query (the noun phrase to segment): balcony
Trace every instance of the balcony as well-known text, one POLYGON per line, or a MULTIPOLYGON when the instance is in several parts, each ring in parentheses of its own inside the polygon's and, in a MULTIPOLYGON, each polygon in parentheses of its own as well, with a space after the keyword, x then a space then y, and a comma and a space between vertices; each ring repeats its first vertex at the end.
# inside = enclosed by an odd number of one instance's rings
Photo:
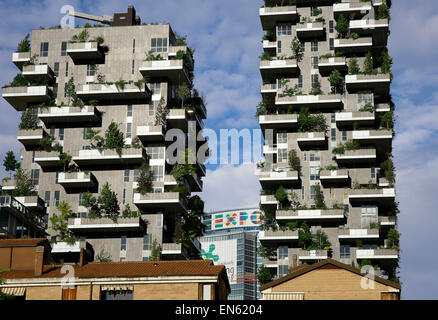
POLYGON ((290 243, 292 241, 298 241, 298 232, 297 230, 293 231, 289 230, 283 231, 280 230, 276 231, 269 230, 271 231, 260 231, 259 234, 259 239, 262 244, 286 243, 290 243))
POLYGON ((287 59, 285 60, 264 60, 260 61, 260 71, 263 79, 266 78, 276 78, 281 75, 287 75, 297 73, 299 70, 296 59, 287 59))
POLYGON ((335 17, 337 17, 341 14, 345 15, 346 16, 350 16, 350 14, 354 14, 356 16, 362 16, 366 14, 371 11, 373 5, 369 2, 351 2, 349 3, 337 3, 333 4, 333 10, 335 17))
POLYGON ((332 94, 330 95, 310 95, 288 96, 281 96, 283 97, 277 96, 274 103, 278 106, 301 106, 311 108, 318 108, 316 109, 325 108, 342 108, 342 99, 340 94, 332 94))
MULTIPOLYGON (((276 144, 265 144, 263 146, 263 154, 277 154, 277 148, 276 144)), ((266 139, 265 142, 266 143, 266 139)))
POLYGON ((390 187, 391 185, 391 184, 386 178, 378 177, 378 187, 390 187))
POLYGON ((97 185, 97 181, 95 177, 92 173, 78 172, 67 173, 61 172, 58 177, 58 183, 61 184, 64 188, 68 189, 79 188, 91 188, 97 185))
POLYGON ((29 63, 30 63, 31 57, 31 52, 14 52, 12 56, 12 61, 21 71, 22 69, 24 64, 29 63))
POLYGON ((375 20, 374 19, 370 20, 351 20, 349 26, 351 32, 355 32, 359 35, 372 35, 374 45, 379 46, 384 46, 387 44, 387 40, 389 33, 389 23, 388 19, 375 20))
POLYGON ((375 104, 375 112, 378 113, 385 113, 391 111, 391 106, 389 104, 385 103, 378 103, 380 104, 375 104))
POLYGON ((28 209, 34 211, 42 213, 46 213, 46 205, 45 201, 38 196, 24 196, 22 197, 15 197, 16 200, 22 204, 28 209))
POLYGON ((135 102, 144 104, 148 102, 151 96, 151 92, 145 84, 142 84, 141 89, 132 83, 127 83, 129 84, 125 84, 124 88, 119 88, 114 84, 111 85, 107 84, 91 84, 79 85, 77 90, 77 95, 84 101, 98 100, 100 104, 102 102, 116 104, 122 104, 125 102, 135 102))
POLYGON ((296 6, 279 6, 277 7, 263 7, 259 9, 259 13, 263 30, 272 30, 276 28, 277 23, 284 21, 293 21, 297 19, 298 15, 296 6))
POLYGON ((25 147, 33 146, 37 146, 40 145, 40 140, 43 139, 46 134, 45 130, 41 128, 37 128, 39 129, 31 130, 20 130, 18 131, 17 140, 21 142, 25 147))
POLYGON ((300 249, 298 252, 298 259, 301 260, 309 261, 314 260, 324 260, 328 258, 327 251, 328 250, 304 250, 300 249))
POLYGON ((183 247, 182 244, 172 243, 163 243, 161 253, 163 260, 185 260, 189 259, 189 256, 186 248, 183 247))
POLYGON ((325 30, 324 23, 322 22, 313 22, 311 23, 297 24, 296 32, 298 37, 301 38, 314 38, 321 37, 325 35, 325 30))
POLYGON ((399 258, 399 254, 397 250, 387 249, 357 249, 356 252, 356 259, 363 259, 384 260, 396 260, 399 258))
POLYGON ((279 114, 275 115, 265 115, 259 116, 259 123, 262 130, 271 129, 288 129, 295 128, 297 127, 298 119, 298 115, 296 114, 279 114))
POLYGON ((139 69, 142 75, 150 79, 159 77, 160 78, 167 78, 171 83, 175 84, 179 84, 183 82, 187 83, 190 82, 187 71, 184 67, 183 60, 158 60, 156 61, 144 61, 139 69))
POLYGON ((116 223, 113 219, 105 217, 97 218, 72 218, 68 219, 68 229, 75 234, 82 234, 102 232, 118 232, 122 233, 127 232, 143 231, 146 230, 146 224, 141 217, 131 218, 125 218, 118 215, 116 223))
POLYGON ((137 128, 136 135, 142 142, 149 143, 161 143, 165 141, 165 131, 163 127, 164 126, 158 125, 160 126, 138 126, 137 128))
POLYGON ((346 72, 347 70, 347 65, 346 58, 344 57, 331 57, 329 58, 320 58, 318 64, 319 70, 321 74, 329 74, 333 71, 335 70, 339 70, 341 72, 346 72))
POLYGON ((343 221, 345 217, 344 210, 342 209, 308 209, 304 210, 276 210, 276 219, 279 221, 299 221, 303 220, 316 221, 326 222, 337 221, 343 221))
POLYGON ((22 73, 23 77, 30 81, 46 80, 50 80, 50 81, 54 79, 54 74, 52 70, 49 65, 26 65, 28 66, 23 66, 23 70, 22 73))
POLYGON ((74 62, 76 64, 83 64, 101 62, 104 58, 104 54, 102 48, 98 42, 82 42, 78 43, 68 43, 67 48, 67 53, 74 62))
POLYGON ((390 147, 392 142, 393 134, 392 130, 357 130, 352 132, 352 139, 359 141, 360 143, 373 144, 379 147, 390 147))
POLYGON ((264 258, 263 262, 263 266, 267 268, 274 269, 275 273, 277 272, 278 265, 278 261, 276 260, 269 260, 271 259, 264 258))
POLYGON ((353 92, 361 90, 367 90, 367 89, 371 90, 375 93, 385 94, 389 92, 391 81, 390 74, 378 74, 376 75, 346 75, 345 79, 346 87, 349 92, 353 92))
POLYGON ((36 151, 34 161, 44 169, 44 168, 55 167, 62 167, 62 165, 59 158, 59 153, 55 151, 50 152, 42 151, 36 151))
POLYGON ((385 188, 383 189, 353 189, 349 191, 349 198, 350 202, 376 202, 387 203, 389 204, 394 202, 395 198, 395 188, 385 188))
POLYGON ((338 232, 338 236, 339 240, 364 240, 375 239, 379 239, 379 230, 377 229, 339 229, 338 232))
POLYGON ((260 204, 266 206, 275 206, 276 209, 278 202, 277 200, 276 200, 274 195, 261 195, 260 200, 260 204))
POLYGON ((187 46, 169 46, 168 49, 168 57, 176 57, 177 53, 180 51, 187 52, 187 46))
POLYGON ((289 184, 298 183, 299 181, 299 176, 297 171, 282 171, 278 172, 274 171, 269 171, 271 172, 261 172, 259 176, 259 181, 263 188, 270 188, 268 187, 284 184, 289 184))
POLYGON ((302 132, 297 134, 297 141, 300 146, 307 146, 305 147, 314 146, 318 146, 325 145, 327 141, 327 138, 325 132, 302 132))
POLYGON ((178 183, 174 177, 173 175, 165 175, 164 178, 164 185, 167 186, 174 186, 178 185, 178 183))
POLYGON ((31 86, 27 87, 7 87, 3 88, 2 97, 18 111, 24 111, 29 104, 38 104, 49 101, 52 96, 52 91, 46 86, 31 86))
POLYGON ((2 181, 1 190, 4 191, 12 191, 16 189, 16 180, 11 179, 7 179, 5 177, 2 181))
POLYGON ((196 172, 194 175, 190 175, 187 177, 187 181, 190 186, 192 192, 202 192, 203 184, 203 183, 200 177, 196 172))
POLYGON ((275 95, 277 92, 277 86, 274 82, 273 84, 263 84, 260 89, 261 94, 264 95, 275 95))
POLYGON ((165 192, 163 193, 147 193, 143 195, 139 193, 134 194, 134 203, 138 208, 143 209, 163 209, 171 211, 187 211, 187 206, 184 199, 180 193, 176 192, 165 192))
POLYGON ((361 149, 359 150, 353 150, 347 151, 346 150, 344 154, 337 154, 335 158, 338 163, 352 164, 353 163, 370 163, 375 162, 377 158, 376 155, 376 149, 361 149))
POLYGON ((358 123, 362 125, 369 125, 374 123, 375 121, 375 114, 371 112, 339 112, 335 114, 336 123, 340 126, 352 126, 356 123, 358 123))
POLYGON ((362 38, 355 39, 351 38, 345 39, 336 39, 334 40, 334 44, 335 52, 352 53, 365 53, 371 50, 373 45, 373 41, 372 38, 368 37, 360 37, 362 38))
POLYGON ((263 40, 263 49, 266 51, 275 53, 277 48, 277 42, 275 41, 263 40))
POLYGON ((187 104, 188 104, 194 107, 199 114, 202 119, 206 119, 207 115, 207 110, 202 97, 195 97, 197 96, 187 99, 187 104))
POLYGON ((378 221, 379 219, 379 225, 383 227, 383 226, 387 227, 391 227, 396 225, 396 216, 379 216, 378 221))
POLYGON ((118 154, 116 150, 108 149, 101 152, 95 149, 89 150, 80 150, 76 152, 73 156, 73 161, 80 166, 89 166, 112 165, 127 165, 140 164, 144 162, 146 158, 146 155, 143 149, 130 148, 126 149, 123 149, 121 155, 118 154))
POLYGON ((319 178, 322 183, 345 183, 349 181, 349 175, 348 170, 344 169, 339 169, 337 170, 322 170, 321 169, 319 178))
POLYGON ((188 129, 188 125, 189 117, 188 112, 184 109, 170 109, 169 112, 166 117, 169 128, 177 128, 182 130, 186 133, 188 129))
POLYGON ((92 106, 76 107, 70 107, 51 107, 44 109, 39 108, 38 118, 48 127, 53 126, 51 125, 65 127, 77 125, 84 125, 88 123, 95 123, 99 121, 101 117, 99 112, 96 107, 92 106))

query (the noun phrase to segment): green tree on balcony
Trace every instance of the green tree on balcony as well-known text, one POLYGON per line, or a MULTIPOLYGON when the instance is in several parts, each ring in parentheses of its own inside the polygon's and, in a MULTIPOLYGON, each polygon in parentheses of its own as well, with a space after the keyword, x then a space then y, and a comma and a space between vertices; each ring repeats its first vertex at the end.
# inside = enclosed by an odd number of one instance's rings
POLYGON ((336 21, 336 24, 335 29, 338 33, 338 37, 343 38, 344 38, 347 36, 349 28, 349 19, 345 17, 345 15, 341 13, 336 21))
POLYGON ((264 267, 266 266, 261 266, 258 271, 257 274, 257 278, 261 286, 273 280, 273 275, 269 269, 270 268, 264 267))
POLYGON ((324 208, 326 207, 324 197, 323 192, 321 189, 321 188, 320 184, 316 184, 314 187, 315 195, 315 204, 316 208, 324 208))
POLYGON ((114 191, 112 191, 108 182, 104 185, 104 186, 99 197, 98 197, 97 201, 100 206, 101 211, 104 215, 109 217, 116 221, 118 216, 120 212, 120 208, 118 200, 117 195, 114 191))
POLYGON ((152 192, 153 188, 152 189, 153 182, 152 184, 153 178, 153 173, 150 168, 149 164, 145 162, 141 166, 139 170, 139 174, 137 182, 138 183, 137 192, 143 195, 152 192))
POLYGON ((333 70, 328 79, 330 83, 331 87, 332 93, 336 94, 338 93, 342 93, 343 91, 344 83, 343 78, 340 72, 336 69, 337 70, 333 70))
POLYGON ((360 73, 360 69, 359 67, 357 58, 354 57, 349 60, 349 65, 348 67, 350 76, 351 75, 356 75, 360 73))
POLYGON ((65 201, 61 201, 57 207, 60 213, 59 215, 53 214, 50 220, 51 224, 51 228, 58 233, 57 240, 56 238, 55 242, 59 241, 68 243, 69 244, 73 244, 76 242, 76 238, 72 236, 72 235, 68 228, 68 219, 74 215, 69 204, 65 201))
POLYGON ((31 44, 29 39, 30 35, 28 34, 26 34, 25 38, 19 42, 17 49, 17 52, 30 52, 31 50, 31 44))
POLYGON ((21 121, 19 125, 19 129, 22 130, 34 130, 38 128, 38 118, 35 112, 34 113, 35 109, 28 107, 30 108, 26 108, 26 110, 22 112, 21 117, 21 121))
POLYGON ((15 155, 12 151, 8 151, 3 162, 3 165, 5 169, 5 171, 9 172, 9 178, 13 177, 12 176, 12 173, 21 167, 20 163, 16 160, 15 155))
POLYGON ((301 170, 301 168, 300 159, 296 150, 294 149, 293 149, 289 151, 288 156, 288 162, 289 166, 292 170, 297 171, 300 176, 301 170))
POLYGON ((17 170, 14 177, 15 177, 15 184, 16 182, 15 188, 12 192, 12 196, 15 197, 19 197, 35 195, 36 194, 34 185, 31 176, 30 172, 20 167, 17 170))

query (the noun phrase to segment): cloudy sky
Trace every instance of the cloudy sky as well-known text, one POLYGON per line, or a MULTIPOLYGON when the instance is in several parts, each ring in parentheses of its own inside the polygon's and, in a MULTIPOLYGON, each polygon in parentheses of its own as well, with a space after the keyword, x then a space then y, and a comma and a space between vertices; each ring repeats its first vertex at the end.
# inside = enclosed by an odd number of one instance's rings
MULTIPOLYGON (((162 0, 158 1, 140 0, 123 1, 109 0, 80 1, 74 0, 53 1, 29 0, 0 0, 0 81, 2 85, 10 82, 17 70, 11 61, 11 55, 18 43, 30 30, 59 24, 61 19, 60 8, 67 4, 74 6, 76 10, 100 15, 126 11, 128 5, 133 4, 142 20, 148 22, 170 22, 175 31, 188 37, 189 44, 196 49, 196 85, 207 97, 208 118, 205 126, 217 130, 221 128, 256 129, 258 125, 254 115, 256 106, 260 98, 258 93, 261 80, 258 70, 258 57, 261 53, 262 32, 257 10, 263 2, 258 0, 162 0)), ((438 68, 437 60, 438 44, 438 0, 397 0, 393 3, 389 48, 394 60, 393 70, 395 77, 392 87, 392 95, 397 107, 396 137, 394 141, 394 153, 397 170, 397 197, 401 210, 399 225, 401 233, 401 279, 403 283, 403 299, 438 299, 438 277, 435 272, 438 261, 438 250, 435 246, 438 227, 438 207, 433 200, 437 195, 436 184, 438 180, 438 68)), ((243 164, 235 166, 210 166, 204 184, 203 197, 209 210, 257 205, 259 200, 259 184, 254 172, 254 165, 243 164)), ((12 149, 18 156, 21 145, 15 140, 19 117, 18 112, 0 98, 0 159, 3 160, 6 152, 12 149)), ((7 176, 1 167, 0 176, 7 176)))

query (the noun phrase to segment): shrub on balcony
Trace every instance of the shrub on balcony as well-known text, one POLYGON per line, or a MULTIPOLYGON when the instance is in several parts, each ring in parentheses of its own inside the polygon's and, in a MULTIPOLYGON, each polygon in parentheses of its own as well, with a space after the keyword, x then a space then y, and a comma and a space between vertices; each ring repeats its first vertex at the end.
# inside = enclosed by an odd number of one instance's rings
POLYGON ((295 59, 300 60, 300 57, 301 59, 303 53, 302 50, 302 46, 301 41, 297 38, 299 37, 295 36, 291 43, 291 48, 294 54, 295 59))
POLYGON ((297 124, 298 122, 298 132, 325 132, 327 129, 327 124, 324 115, 320 113, 318 114, 310 114, 309 109, 307 108, 302 108, 298 117, 297 124))
POLYGON ((149 257, 149 261, 158 261, 160 254, 160 247, 157 241, 157 239, 154 239, 151 246, 151 253, 149 257))
POLYGON ((89 38, 89 33, 85 28, 83 31, 78 34, 73 36, 70 42, 71 43, 83 42, 87 42, 89 38))
POLYGON ((375 18, 376 20, 385 19, 390 19, 390 10, 388 6, 384 3, 377 9, 376 15, 375 13, 375 18))
POLYGON ((359 67, 357 58, 354 57, 349 60, 349 65, 348 67, 350 76, 351 75, 356 75, 360 73, 360 69, 359 67))
POLYGON ((34 109, 29 107, 24 111, 22 112, 21 117, 21 121, 19 125, 19 129, 22 130, 34 130, 38 128, 38 118, 35 112, 34 113, 34 109))
POLYGON ((175 32, 175 40, 173 44, 175 46, 187 46, 187 35, 182 36, 175 32))
POLYGON ((372 53, 370 51, 366 54, 364 62, 364 69, 363 73, 367 75, 370 75, 377 74, 376 70, 375 72, 374 69, 374 65, 372 53))
POLYGON ((31 46, 29 38, 31 36, 28 34, 26 34, 25 38, 19 42, 17 49, 17 52, 30 52, 31 50, 31 46))
POLYGON ((111 256, 108 252, 107 253, 103 247, 97 255, 95 260, 99 262, 102 262, 107 263, 112 261, 111 256))
POLYGON ((129 204, 128 203, 122 213, 122 216, 125 218, 135 218, 139 216, 139 215, 138 211, 132 211, 129 204))
POLYGON ((338 146, 332 149, 332 153, 337 155, 342 154, 346 153, 345 152, 345 147, 342 145, 338 145, 338 146))
POLYGON ((260 285, 261 286, 272 281, 274 277, 269 268, 265 267, 266 266, 261 266, 258 271, 257 274, 257 278, 260 285))
POLYGON ((21 167, 21 164, 16 160, 15 155, 13 152, 14 151, 8 151, 3 162, 3 165, 5 169, 5 171, 9 172, 9 178, 13 177, 12 176, 12 173, 21 167))
POLYGON ((151 50, 146 53, 146 57, 145 61, 157 61, 164 60, 164 56, 163 58, 160 54, 157 54, 153 51, 151 50))
POLYGON ((331 244, 328 239, 328 237, 326 233, 324 231, 318 230, 316 233, 315 237, 312 241, 312 244, 306 249, 309 250, 327 250, 330 248, 331 244))
POLYGON ((393 130, 394 126, 394 115, 392 111, 388 111, 384 113, 380 120, 380 128, 389 130, 393 130))
POLYGON ((312 82, 312 87, 309 93, 309 95, 322 95, 323 93, 321 89, 321 84, 319 78, 316 80, 318 81, 312 82))
POLYGON ((153 186, 152 180, 153 182, 153 173, 150 168, 149 164, 145 163, 143 163, 139 170, 139 174, 137 182, 138 184, 137 192, 141 194, 142 195, 144 195, 153 191, 152 184, 153 186))
POLYGON ((316 184, 314 187, 315 195, 315 204, 316 208, 326 208, 323 192, 321 189, 321 188, 320 184, 316 184))
POLYGON ((25 87, 29 85, 29 82, 23 77, 21 73, 18 73, 14 78, 9 84, 3 86, 3 88, 14 87, 25 87))
POLYGON ((288 207, 290 203, 289 199, 288 198, 288 194, 287 194, 282 186, 280 186, 276 191, 274 195, 275 199, 279 202, 280 206, 280 208, 288 207))
POLYGON ((392 155, 388 155, 388 159, 385 160, 380 166, 380 174, 384 176, 386 180, 390 183, 391 187, 394 184, 395 180, 395 170, 392 158, 392 155))
POLYGON ((109 183, 107 182, 102 189, 100 195, 97 199, 97 203, 99 204, 101 212, 106 216, 107 216, 116 221, 120 211, 120 208, 117 196, 117 194, 111 190, 109 183))
POLYGON ((65 201, 61 201, 57 207, 60 213, 60 215, 54 214, 50 217, 51 227, 54 231, 58 232, 57 238, 56 238, 55 242, 59 241, 64 242, 68 244, 73 244, 76 242, 76 238, 72 235, 68 228, 68 219, 74 215, 69 204, 65 201))
POLYGON ((311 232, 309 227, 306 221, 303 221, 300 226, 298 233, 298 241, 299 247, 305 250, 306 250, 312 245, 313 241, 311 232))
POLYGON ((344 16, 346 15, 340 14, 336 22, 335 30, 338 32, 338 36, 341 38, 346 37, 347 34, 349 29, 349 19, 344 16))
POLYGON ((125 144, 124 142, 124 138, 123 134, 118 127, 117 122, 116 124, 113 120, 109 126, 105 133, 105 141, 104 146, 103 144, 104 149, 111 149, 116 150, 116 151, 120 157, 122 153, 122 150, 125 144))
POLYGON ((275 38, 275 33, 270 30, 269 30, 267 31, 266 31, 265 35, 264 35, 262 40, 273 41, 275 41, 276 37, 275 38))
POLYGON ((336 94, 338 93, 342 93, 343 91, 344 83, 343 78, 340 72, 336 69, 337 70, 333 70, 328 79, 330 83, 331 87, 332 93, 336 94))
POLYGON ((257 254, 266 259, 267 259, 271 260, 276 258, 276 248, 274 247, 266 247, 262 245, 261 244, 258 250, 257 249, 257 254))
POLYGON ((260 57, 259 55, 259 59, 263 61, 271 61, 273 60, 271 56, 268 52, 264 52, 260 57))
POLYGON ((294 150, 290 150, 288 154, 288 163, 291 169, 298 172, 300 175, 301 170, 300 159, 296 150, 292 149, 294 150))
POLYGON ((388 53, 387 49, 383 49, 381 52, 380 56, 377 59, 377 61, 380 65, 380 69, 383 74, 386 74, 391 72, 391 65, 393 64, 393 60, 391 56, 388 53))
POLYGON ((345 150, 350 151, 356 150, 360 149, 360 143, 356 140, 350 140, 346 142, 345 143, 345 150))
POLYGON ((366 103, 366 104, 358 110, 361 112, 373 112, 375 111, 375 107, 370 103, 366 103))

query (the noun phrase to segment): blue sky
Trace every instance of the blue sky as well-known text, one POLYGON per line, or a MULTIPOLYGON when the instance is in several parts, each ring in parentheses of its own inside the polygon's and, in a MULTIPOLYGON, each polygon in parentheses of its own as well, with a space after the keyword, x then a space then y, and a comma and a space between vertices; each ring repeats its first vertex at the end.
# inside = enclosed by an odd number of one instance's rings
MULTIPOLYGON (((253 0, 224 0, 220 1, 198 0, 123 1, 109 0, 81 1, 44 1, 0 0, 0 84, 7 84, 18 71, 11 61, 11 56, 18 43, 30 30, 59 24, 62 16, 59 12, 62 5, 71 4, 78 10, 98 15, 124 12, 129 4, 133 4, 142 20, 148 22, 170 22, 175 31, 188 37, 189 44, 196 49, 196 86, 207 98, 208 118, 205 126, 216 130, 222 128, 258 128, 257 120, 254 116, 255 108, 260 99, 259 88, 261 81, 258 69, 258 57, 261 53, 261 39, 263 34, 258 15, 258 10, 263 1, 253 0)), ((397 199, 400 203, 399 227, 401 234, 401 279, 403 283, 403 299, 438 299, 438 277, 435 272, 438 261, 438 250, 435 245, 438 228, 438 211, 434 201, 437 194, 436 185, 438 178, 438 73, 437 55, 438 49, 438 2, 434 0, 413 1, 409 0, 397 0, 393 2, 389 49, 394 61, 393 70, 395 77, 392 86, 393 99, 396 104, 397 123, 394 144, 394 155, 397 172, 397 199)), ((258 205, 260 187, 254 172, 254 165, 209 167, 204 183, 203 197, 208 209, 220 209, 258 205)), ((8 150, 14 150, 18 156, 21 145, 15 140, 19 117, 18 112, 0 98, 0 160, 8 150)), ((7 176, 1 167, 0 176, 7 176)))

